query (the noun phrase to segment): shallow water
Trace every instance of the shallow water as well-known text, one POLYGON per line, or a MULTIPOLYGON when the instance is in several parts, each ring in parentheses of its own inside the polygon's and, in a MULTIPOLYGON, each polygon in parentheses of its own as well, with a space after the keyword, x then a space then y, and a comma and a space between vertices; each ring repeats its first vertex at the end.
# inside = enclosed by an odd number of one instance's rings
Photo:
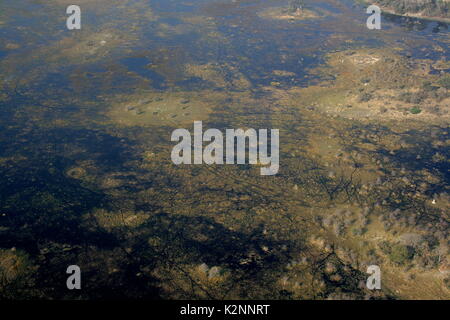
MULTIPOLYGON (((214 297, 221 297, 223 292, 231 292, 230 297, 282 298, 275 284, 287 264, 305 249, 308 235, 319 235, 331 241, 313 222, 313 217, 339 206, 361 207, 382 203, 383 189, 361 197, 347 187, 353 183, 355 189, 374 182, 378 174, 390 181, 394 195, 427 182, 424 202, 448 191, 448 127, 436 120, 409 123, 396 119, 382 123, 329 115, 319 109, 322 102, 303 106, 303 88, 325 86, 341 76, 327 64, 332 53, 373 49, 378 56, 395 48, 395 54, 415 65, 420 58, 430 65, 449 59, 449 27, 441 23, 384 14, 380 31, 367 31, 365 8, 349 0, 309 2, 310 6, 327 13, 323 18, 297 21, 264 19, 259 14, 265 10, 285 5, 286 1, 166 1, 93 1, 82 6, 82 31, 65 30, 65 1, 59 1, 53 6, 34 0, 7 0, 0 3, 0 79, 1 83, 0 118, 0 176, 3 182, 0 191, 0 248, 15 247, 26 252, 37 271, 25 273, 37 281, 39 294, 30 290, 29 296, 67 298, 68 294, 57 284, 65 274, 49 279, 49 275, 63 269, 69 261, 79 260, 94 278, 107 255, 112 255, 111 267, 121 272, 98 271, 99 287, 92 283, 82 298, 125 297, 205 298, 198 291, 185 293, 182 272, 165 264, 179 263, 195 273, 195 266, 203 262, 226 269, 222 287, 204 281, 214 297), (170 160, 170 134, 176 128, 192 128, 189 113, 201 117, 209 128, 279 128, 282 136, 280 175, 263 180, 252 166, 208 166, 174 167, 170 160), (98 217, 103 217, 99 210, 150 216, 144 223, 133 227, 112 227, 98 217), (155 293, 154 288, 132 288, 143 265, 158 271, 147 280, 164 293, 155 293), (172 98, 189 100, 187 109, 151 109, 153 105, 172 98), (354 179, 355 168, 360 169, 359 182, 337 183, 329 172, 354 179), (243 278, 254 281, 251 289, 227 290, 243 278), (142 109, 144 120, 125 112, 124 102, 142 109), (391 146, 403 139, 405 147, 393 154, 391 146), (171 253, 149 244, 156 237, 171 253), (403 177, 409 178, 408 188, 396 183, 403 177), (336 160, 341 151, 350 161, 336 160), (122 255, 121 248, 127 251, 134 259, 122 255), (373 160, 382 161, 381 167, 374 167, 373 160), (355 153, 361 153, 362 159, 354 161, 355 153), (161 285, 167 277, 176 279, 161 285), (113 285, 118 276, 122 285, 113 285), (423 176, 414 173, 427 169, 423 176)), ((355 287, 350 283, 338 284, 325 278, 327 289, 321 294, 292 290, 293 297, 325 297, 338 287, 355 287)), ((406 212, 416 205, 410 194, 397 206, 406 212)), ((369 240, 350 237, 338 244, 342 246, 369 240)), ((427 223, 446 218, 441 212, 424 219, 427 223)), ((431 75, 447 74, 448 70, 431 67, 431 75)), ((397 209, 390 201, 385 206, 386 211, 397 209)), ((446 296, 439 286, 437 297, 446 296)))

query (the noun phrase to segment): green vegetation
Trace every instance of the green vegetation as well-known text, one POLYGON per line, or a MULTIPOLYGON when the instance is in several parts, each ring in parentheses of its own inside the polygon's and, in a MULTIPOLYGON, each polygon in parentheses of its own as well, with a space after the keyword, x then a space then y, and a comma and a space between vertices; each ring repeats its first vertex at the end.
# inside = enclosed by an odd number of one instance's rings
POLYGON ((423 111, 421 109, 417 107, 414 107, 410 109, 410 112, 413 114, 419 114, 423 111))
POLYGON ((395 263, 401 265, 403 265, 410 261, 414 256, 414 249, 410 247, 398 244, 392 247, 390 251, 389 256, 390 260, 395 263))

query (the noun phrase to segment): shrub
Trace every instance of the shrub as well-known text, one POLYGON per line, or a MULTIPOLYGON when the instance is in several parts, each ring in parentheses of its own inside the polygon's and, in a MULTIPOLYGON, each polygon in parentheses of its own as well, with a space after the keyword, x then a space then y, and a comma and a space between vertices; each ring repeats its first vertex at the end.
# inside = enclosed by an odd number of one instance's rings
POLYGON ((370 101, 373 97, 370 93, 364 93, 360 95, 359 100, 361 102, 366 102, 370 101))
POLYGON ((383 253, 388 254, 390 253, 392 249, 390 243, 386 241, 381 241, 383 242, 380 242, 378 246, 379 246, 380 249, 383 253))
POLYGON ((409 98, 409 102, 413 103, 414 104, 418 104, 422 102, 426 97, 424 92, 414 92, 416 93, 412 93, 409 98))
POLYGON ((450 89, 450 75, 445 75, 445 76, 441 78, 438 82, 438 84, 446 89, 450 89))
POLYGON ((433 85, 430 81, 425 81, 422 85, 423 90, 427 92, 434 91, 438 89, 438 87, 434 86, 433 85))
POLYGON ((414 107, 410 109, 410 112, 413 114, 419 114, 423 111, 421 109, 417 107, 414 107))
POLYGON ((398 244, 393 246, 389 255, 390 260, 395 263, 401 265, 402 265, 409 261, 413 258, 414 254, 414 249, 411 247, 398 244))

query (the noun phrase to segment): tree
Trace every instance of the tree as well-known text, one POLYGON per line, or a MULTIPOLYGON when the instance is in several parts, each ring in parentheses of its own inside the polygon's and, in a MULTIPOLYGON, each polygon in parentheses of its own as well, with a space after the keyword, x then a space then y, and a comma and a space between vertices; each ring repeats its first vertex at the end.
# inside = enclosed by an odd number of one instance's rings
POLYGON ((295 13, 299 10, 303 10, 305 6, 304 1, 305 0, 289 0, 289 13, 295 13))
POLYGON ((397 264, 402 265, 404 264, 413 258, 414 254, 414 249, 408 246, 406 246, 398 244, 398 245, 393 246, 391 251, 388 257, 392 260, 391 261, 397 264))

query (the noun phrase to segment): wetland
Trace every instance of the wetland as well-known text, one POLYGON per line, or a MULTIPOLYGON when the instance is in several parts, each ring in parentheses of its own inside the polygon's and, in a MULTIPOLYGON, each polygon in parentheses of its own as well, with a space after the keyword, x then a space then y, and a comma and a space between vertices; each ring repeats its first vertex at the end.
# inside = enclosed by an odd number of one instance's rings
POLYGON ((82 12, 82 29, 69 31, 65 28, 66 8, 72 1, 8 0, 0 2, 0 299, 450 299, 449 211, 450 35, 446 22, 385 14, 381 30, 367 30, 365 5, 349 0, 304 1, 304 7, 292 9, 288 0, 154 0, 77 0, 82 12), (195 121, 202 121, 203 128, 279 129, 279 165, 277 175, 261 176, 257 165, 173 165, 171 133, 178 128, 192 128, 195 121), (66 267, 76 264, 83 270, 83 290, 66 290, 66 267), (383 273, 383 289, 372 291, 365 288, 367 266, 379 265, 383 273))

